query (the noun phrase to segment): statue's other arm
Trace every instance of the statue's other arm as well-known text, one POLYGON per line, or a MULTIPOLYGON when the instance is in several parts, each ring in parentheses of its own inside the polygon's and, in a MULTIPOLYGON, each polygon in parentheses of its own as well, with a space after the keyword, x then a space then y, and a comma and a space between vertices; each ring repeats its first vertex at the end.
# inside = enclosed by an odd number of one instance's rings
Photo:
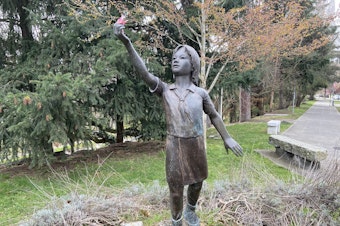
POLYGON ((158 78, 149 72, 144 62, 135 49, 132 44, 130 40, 125 34, 123 28, 124 30, 124 25, 122 24, 118 23, 114 24, 114 34, 118 37, 116 38, 120 39, 125 46, 127 50, 132 64, 135 68, 140 77, 144 80, 151 89, 155 88, 159 82, 158 78))
POLYGON ((226 150, 231 149, 233 153, 237 156, 241 156, 243 155, 243 151, 241 146, 231 137, 226 129, 225 125, 221 117, 218 114, 210 118, 212 123, 221 136, 224 142, 225 148, 228 149, 226 150))
POLYGON ((217 112, 208 94, 205 90, 204 92, 203 99, 204 107, 204 111, 209 117, 212 123, 218 132, 221 136, 224 142, 224 145, 227 150, 231 149, 233 153, 237 156, 242 156, 243 154, 243 150, 241 146, 232 138, 228 132, 222 119, 218 113, 217 112))

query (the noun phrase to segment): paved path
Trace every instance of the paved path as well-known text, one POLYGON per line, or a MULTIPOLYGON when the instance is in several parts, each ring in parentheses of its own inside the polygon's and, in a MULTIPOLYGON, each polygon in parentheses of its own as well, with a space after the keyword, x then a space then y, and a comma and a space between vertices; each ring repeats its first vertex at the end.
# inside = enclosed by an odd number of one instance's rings
POLYGON ((329 100, 319 100, 299 118, 294 122, 295 123, 282 134, 285 136, 311 144, 323 147, 328 150, 328 155, 327 160, 321 162, 321 168, 323 165, 327 165, 327 161, 333 160, 340 161, 340 114, 337 110, 335 106, 330 106, 329 100))

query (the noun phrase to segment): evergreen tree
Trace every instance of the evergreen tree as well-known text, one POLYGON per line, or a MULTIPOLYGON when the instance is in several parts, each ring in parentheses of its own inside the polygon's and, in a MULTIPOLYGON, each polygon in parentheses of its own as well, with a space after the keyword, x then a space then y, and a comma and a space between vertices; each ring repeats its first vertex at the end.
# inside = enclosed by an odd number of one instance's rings
POLYGON ((62 2, 63 1, 41 1, 3 2, 2 7, 8 26, 2 28, 5 35, 1 36, 1 45, 7 47, 1 55, 0 100, 0 145, 1 149, 0 158, 12 161, 25 157, 31 158, 31 166, 41 165, 53 157, 54 150, 52 146, 61 145, 70 145, 73 153, 75 142, 81 142, 90 145, 92 140, 100 142, 113 142, 114 131, 110 123, 111 119, 121 123, 123 118, 138 131, 136 135, 143 135, 143 139, 150 139, 151 134, 154 138, 158 127, 163 126, 158 119, 163 117, 159 110, 160 105, 155 98, 150 98, 146 88, 137 83, 130 84, 131 80, 126 78, 134 75, 132 69, 127 67, 123 70, 117 71, 126 60, 120 54, 122 48, 112 37, 111 27, 103 20, 91 20, 83 22, 76 21, 62 2), (140 128, 144 118, 150 117, 155 121, 148 120, 148 125, 151 121, 156 125, 150 129, 143 125, 143 129, 140 128), (31 35, 25 36, 22 26, 16 26, 23 20, 31 35), (27 39, 31 41, 30 45, 25 45, 27 39), (104 28, 98 34, 98 27, 104 28), (25 14, 20 13, 23 9, 25 14), (139 91, 144 88, 143 92, 139 91))

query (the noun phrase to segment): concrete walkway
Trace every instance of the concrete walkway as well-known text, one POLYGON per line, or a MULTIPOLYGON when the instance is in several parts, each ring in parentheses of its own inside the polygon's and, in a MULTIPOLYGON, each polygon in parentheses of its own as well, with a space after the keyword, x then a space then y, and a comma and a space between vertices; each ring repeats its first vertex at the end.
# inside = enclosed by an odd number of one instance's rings
POLYGON ((340 161, 340 114, 335 107, 340 105, 331 106, 329 100, 319 100, 299 118, 295 121, 291 127, 286 130, 283 134, 288 137, 308 143, 326 148, 328 151, 328 155, 327 159, 321 162, 321 167, 326 166, 328 161, 340 161))

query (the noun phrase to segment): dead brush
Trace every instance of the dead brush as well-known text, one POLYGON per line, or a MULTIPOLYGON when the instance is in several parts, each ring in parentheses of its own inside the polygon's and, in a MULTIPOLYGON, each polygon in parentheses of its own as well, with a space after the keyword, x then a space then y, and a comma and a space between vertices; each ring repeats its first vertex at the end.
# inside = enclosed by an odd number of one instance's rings
POLYGON ((284 182, 274 177, 269 170, 248 161, 244 166, 241 175, 232 182, 225 181, 215 182, 214 188, 205 191, 204 199, 200 203, 202 210, 214 212, 214 221, 226 225, 234 224, 237 225, 339 225, 340 221, 340 172, 338 163, 334 161, 326 169, 311 171, 307 171, 303 177, 294 176, 290 182, 284 182))
POLYGON ((36 188, 34 195, 40 196, 40 200, 48 200, 47 205, 42 209, 35 212, 29 220, 20 223, 21 226, 48 226, 87 225, 96 226, 103 225, 120 225, 124 222, 126 217, 133 219, 141 215, 147 216, 151 213, 165 208, 165 203, 167 203, 167 189, 156 181, 152 185, 146 186, 142 184, 132 184, 127 182, 126 189, 112 189, 104 183, 112 176, 120 176, 114 171, 109 175, 101 173, 101 169, 105 161, 99 161, 97 169, 92 174, 85 165, 85 175, 78 175, 74 180, 66 170, 57 171, 50 168, 52 175, 50 180, 58 181, 66 191, 67 195, 59 196, 52 184, 49 189, 38 185, 32 181, 31 182, 36 188))
MULTIPOLYGON (((317 225, 339 225, 340 207, 340 186, 339 181, 340 175, 339 164, 330 164, 327 169, 307 172, 302 176, 292 174, 292 178, 289 182, 283 181, 274 176, 263 164, 256 164, 250 159, 245 159, 241 169, 236 170, 231 179, 216 181, 211 185, 205 184, 198 205, 198 211, 201 216, 208 214, 208 219, 200 218, 205 225, 317 225)), ((37 211, 29 220, 20 224, 25 226, 76 225, 120 225, 127 219, 140 219, 144 217, 152 218, 155 214, 168 210, 169 203, 167 187, 161 185, 156 181, 152 184, 147 186, 142 184, 127 184, 126 188, 119 190, 105 185, 105 181, 112 175, 118 176, 114 173, 105 176, 100 173, 101 163, 93 174, 88 173, 79 180, 71 179, 67 172, 56 172, 52 170, 55 180, 59 180, 69 192, 60 198, 52 188, 47 191, 43 188, 36 185, 39 194, 49 201, 45 208, 37 211)), ((166 220, 157 225, 162 225, 166 220)))

